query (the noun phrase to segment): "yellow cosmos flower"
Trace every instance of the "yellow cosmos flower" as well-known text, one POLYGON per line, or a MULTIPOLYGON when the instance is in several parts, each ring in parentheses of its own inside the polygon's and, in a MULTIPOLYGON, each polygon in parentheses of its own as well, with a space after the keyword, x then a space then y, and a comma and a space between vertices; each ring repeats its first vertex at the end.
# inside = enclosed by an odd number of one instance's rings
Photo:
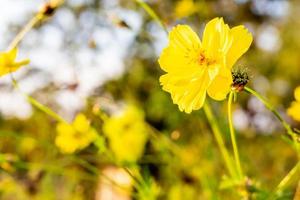
POLYGON ((300 121, 300 86, 299 86, 295 89, 294 94, 296 101, 293 101, 287 111, 287 114, 293 118, 294 120, 299 121, 300 121))
POLYGON ((180 110, 189 113, 193 110, 199 109, 203 106, 206 96, 206 92, 212 98, 216 100, 224 100, 230 90, 232 82, 231 70, 236 61, 248 50, 252 42, 252 36, 243 25, 237 26, 230 29, 228 25, 224 23, 223 18, 215 18, 206 25, 203 35, 202 42, 194 31, 188 25, 178 25, 172 29, 169 35, 169 44, 163 51, 159 59, 160 67, 167 73, 159 78, 164 90, 170 93, 174 103, 178 105, 180 110))
POLYGON ((196 12, 197 8, 197 7, 193 1, 194 0, 182 0, 178 2, 175 7, 175 16, 181 18, 189 16, 196 12))
POLYGON ((95 129, 91 127, 89 122, 86 117, 82 114, 78 114, 72 124, 63 123, 59 123, 57 126, 57 135, 55 141, 56 146, 59 148, 62 153, 70 154, 78 150, 84 149, 86 147, 92 142, 96 140, 97 136, 97 133, 95 129))
POLYGON ((2 76, 9 73, 13 72, 19 69, 21 66, 26 65, 30 62, 29 61, 28 59, 17 62, 15 62, 16 57, 17 55, 18 49, 16 48, 13 49, 7 52, 0 52, 0 76, 2 76))
POLYGON ((113 116, 106 120, 103 126, 103 133, 107 136, 110 148, 119 162, 134 162, 138 160, 142 156, 146 142, 148 137, 147 130, 146 126, 144 122, 144 115, 142 111, 133 106, 129 106, 119 115, 113 116))

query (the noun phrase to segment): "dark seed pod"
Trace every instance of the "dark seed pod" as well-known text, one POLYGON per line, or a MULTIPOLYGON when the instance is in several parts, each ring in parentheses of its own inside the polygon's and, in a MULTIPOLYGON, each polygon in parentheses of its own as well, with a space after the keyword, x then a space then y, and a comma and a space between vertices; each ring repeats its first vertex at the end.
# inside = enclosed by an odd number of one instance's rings
POLYGON ((240 91, 242 91, 247 83, 249 82, 249 77, 247 72, 245 71, 243 71, 239 69, 235 71, 232 71, 233 84, 232 85, 233 89, 234 89, 239 92, 240 91))

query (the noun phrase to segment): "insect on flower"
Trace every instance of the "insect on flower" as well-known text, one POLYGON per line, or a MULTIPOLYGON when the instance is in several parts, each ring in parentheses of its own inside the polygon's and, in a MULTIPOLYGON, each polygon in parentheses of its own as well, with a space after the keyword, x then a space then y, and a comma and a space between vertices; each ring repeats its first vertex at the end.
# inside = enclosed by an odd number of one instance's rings
POLYGON ((195 32, 187 25, 178 25, 172 29, 169 35, 169 44, 163 51, 159 59, 160 66, 166 73, 159 78, 163 89, 171 94, 174 103, 178 105, 180 110, 189 113, 202 107, 205 101, 206 93, 212 98, 219 101, 225 99, 233 83, 231 71, 232 67, 235 63, 249 48, 252 42, 252 36, 244 26, 242 25, 231 28, 225 23, 222 18, 215 18, 209 21, 204 30, 202 42, 195 32))

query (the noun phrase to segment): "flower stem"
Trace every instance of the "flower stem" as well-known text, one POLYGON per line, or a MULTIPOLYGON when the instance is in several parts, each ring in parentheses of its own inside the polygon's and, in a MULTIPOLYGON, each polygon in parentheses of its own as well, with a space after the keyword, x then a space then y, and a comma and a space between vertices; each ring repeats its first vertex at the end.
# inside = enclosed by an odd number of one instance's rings
POLYGON ((281 123, 283 123, 284 126, 286 126, 286 122, 284 120, 272 105, 262 96, 254 90, 247 87, 244 88, 244 90, 249 93, 250 93, 259 99, 267 108, 268 109, 274 114, 281 123))
POLYGON ((209 104, 207 101, 204 105, 204 111, 208 120, 217 143, 222 155, 226 165, 227 169, 232 177, 235 177, 235 173, 236 174, 234 166, 233 166, 231 158, 230 158, 228 150, 227 150, 223 139, 219 128, 216 122, 216 120, 213 114, 209 104))
POLYGON ((147 15, 148 13, 150 17, 157 22, 166 33, 167 35, 168 33, 168 31, 165 25, 152 8, 146 3, 141 0, 135 0, 147 13, 147 15))
POLYGON ((281 123, 286 130, 288 134, 289 135, 291 136, 294 142, 295 146, 296 149, 299 156, 300 156, 300 151, 298 141, 298 137, 292 129, 290 125, 283 119, 279 113, 274 107, 271 103, 270 103, 262 96, 259 93, 252 89, 248 87, 245 87, 244 90, 249 93, 253 95, 258 99, 265 105, 268 110, 270 110, 281 123))
POLYGON ((123 190, 127 191, 127 189, 118 183, 110 177, 105 174, 99 169, 91 164, 85 160, 75 156, 70 156, 71 160, 72 161, 80 165, 88 170, 95 175, 103 177, 105 179, 113 185, 123 190))
POLYGON ((294 200, 299 200, 300 198, 300 182, 299 180, 297 186, 294 196, 294 200))
POLYGON ((40 13, 39 13, 35 15, 23 28, 16 36, 13 40, 9 45, 8 50, 12 49, 16 47, 17 47, 17 46, 24 37, 26 34, 27 33, 36 25, 36 23, 40 21, 43 17, 40 13))
POLYGON ((278 193, 282 191, 287 185, 290 181, 293 176, 297 173, 300 167, 300 162, 298 162, 289 172, 281 181, 278 185, 276 189, 276 192, 274 193, 278 193))
POLYGON ((14 88, 18 90, 22 93, 23 96, 25 96, 29 103, 30 103, 37 108, 43 112, 50 116, 58 121, 65 123, 67 123, 65 119, 63 119, 63 118, 48 107, 42 104, 35 99, 29 95, 21 91, 20 87, 19 86, 17 81, 11 76, 11 77, 13 84, 14 88))
POLYGON ((239 177, 240 178, 244 177, 243 176, 242 168, 241 167, 239 155, 236 139, 235 133, 233 125, 232 116, 232 103, 235 91, 231 91, 229 95, 228 104, 228 118, 230 133, 232 145, 234 153, 235 164, 236 164, 237 169, 239 177))
MULTIPOLYGON (((62 117, 53 111, 48 107, 42 104, 35 99, 29 95, 21 91, 21 90, 16 79, 14 78, 12 73, 10 73, 11 78, 14 88, 18 90, 26 97, 27 101, 37 108, 45 113, 58 121, 62 122, 67 123, 62 117)), ((10 44, 8 48, 9 50, 17 47, 17 46, 27 33, 42 19, 43 19, 43 15, 41 13, 37 13, 23 28, 15 37, 10 44)))

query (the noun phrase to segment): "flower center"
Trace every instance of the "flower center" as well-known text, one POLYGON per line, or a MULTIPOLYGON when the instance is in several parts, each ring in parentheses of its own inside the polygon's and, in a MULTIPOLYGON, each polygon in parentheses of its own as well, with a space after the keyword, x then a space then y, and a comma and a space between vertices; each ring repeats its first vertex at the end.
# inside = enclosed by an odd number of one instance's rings
POLYGON ((205 64, 206 60, 206 58, 204 52, 201 52, 198 59, 199 64, 201 65, 205 64))
POLYGON ((82 133, 78 131, 76 131, 73 136, 73 138, 77 139, 81 139, 83 137, 83 133, 82 133))
POLYGON ((216 63, 216 60, 207 58, 205 55, 205 52, 203 51, 201 51, 199 56, 198 59, 198 63, 201 65, 206 65, 208 66, 213 64, 216 63))

